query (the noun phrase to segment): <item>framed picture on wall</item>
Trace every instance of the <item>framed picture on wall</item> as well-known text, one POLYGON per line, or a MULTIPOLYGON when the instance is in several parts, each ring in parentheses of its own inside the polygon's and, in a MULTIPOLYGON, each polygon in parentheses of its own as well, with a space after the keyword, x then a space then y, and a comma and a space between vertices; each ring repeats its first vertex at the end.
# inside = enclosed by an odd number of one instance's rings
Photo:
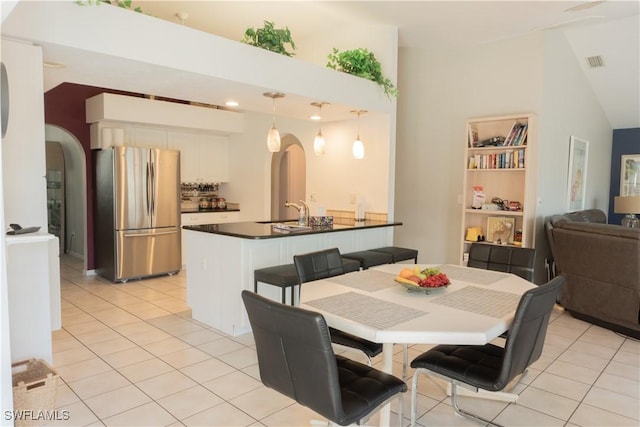
POLYGON ((620 189, 619 196, 640 196, 640 154, 632 154, 630 155, 621 155, 621 166, 620 189))
POLYGON ((567 207, 568 211, 572 211, 583 210, 585 206, 586 186, 588 158, 588 141, 572 136, 571 135, 570 142, 569 162, 568 173, 567 196, 567 207))

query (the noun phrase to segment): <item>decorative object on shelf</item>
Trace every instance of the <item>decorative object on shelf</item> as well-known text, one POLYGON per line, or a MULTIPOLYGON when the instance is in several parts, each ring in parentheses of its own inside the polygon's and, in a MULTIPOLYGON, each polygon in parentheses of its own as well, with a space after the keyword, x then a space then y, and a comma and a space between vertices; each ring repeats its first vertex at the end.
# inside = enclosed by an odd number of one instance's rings
POLYGON ((481 227, 468 227, 466 233, 465 240, 469 242, 475 242, 484 241, 484 234, 483 236, 481 227))
POLYGON ((477 141, 474 146, 475 147, 483 147, 498 146, 502 146, 505 141, 505 137, 501 136, 496 136, 481 141, 477 141))
POLYGON ((140 6, 133 8, 132 5, 132 0, 76 0, 76 4, 81 6, 90 5, 99 5, 104 3, 117 6, 122 8, 134 10, 135 12, 144 13, 140 6))
POLYGON ((473 186, 473 190, 472 201, 471 207, 474 209, 481 209, 485 201, 485 195, 482 186, 473 186))
POLYGON ((513 230, 515 226, 514 218, 502 217, 489 217, 487 221, 487 241, 497 244, 506 244, 513 243, 513 230))
POLYGON ((640 219, 636 218, 636 214, 640 214, 640 195, 636 196, 618 196, 614 198, 614 212, 620 214, 625 214, 625 216, 622 220, 621 225, 630 228, 640 228, 640 219))
POLYGON ((521 211, 522 209, 522 204, 518 201, 509 201, 508 204, 508 209, 506 210, 513 211, 521 211))
MULTIPOLYGON (((321 127, 319 127, 318 132, 314 139, 313 149, 316 156, 324 155, 326 148, 326 142, 322 134, 321 127)), ((327 105, 330 103, 321 101, 319 102, 315 102, 311 103, 311 105, 318 108, 318 114, 311 117, 312 120, 321 120, 321 111, 323 105, 327 105)))
POLYGON ((588 141, 572 136, 570 137, 570 147, 568 173, 567 196, 567 209, 570 211, 583 210, 585 205, 587 168, 588 162, 588 141))
POLYGON ((357 136, 353 143, 352 150, 353 157, 356 159, 363 159, 365 154, 364 146, 359 134, 360 118, 361 115, 367 113, 367 110, 353 110, 350 112, 357 115, 357 122, 358 120, 357 129, 357 136))
POLYGON ((373 53, 363 48, 354 49, 341 52, 337 49, 333 47, 333 51, 328 56, 329 61, 326 66, 330 68, 370 80, 381 86, 388 97, 397 97, 399 92, 392 83, 390 79, 386 78, 382 73, 382 66, 373 53))
POLYGON ((279 152, 281 145, 281 140, 279 132, 275 126, 275 114, 276 106, 275 108, 276 99, 285 97, 285 93, 275 92, 269 92, 262 94, 266 97, 272 98, 273 103, 272 118, 272 126, 268 133, 267 140, 267 147, 270 152, 279 152))
POLYGON ((513 244, 516 246, 522 246, 522 231, 521 229, 517 229, 514 233, 514 239, 513 244))
POLYGON ((640 154, 633 154, 631 155, 622 155, 621 158, 620 196, 640 196, 640 154))
POLYGON ((256 29, 252 28, 248 28, 245 32, 242 42, 249 45, 259 47, 263 49, 290 57, 296 54, 289 52, 285 46, 285 44, 289 44, 292 50, 296 49, 295 43, 292 37, 290 30, 286 27, 282 29, 275 28, 275 24, 273 22, 264 20, 264 27, 256 29))

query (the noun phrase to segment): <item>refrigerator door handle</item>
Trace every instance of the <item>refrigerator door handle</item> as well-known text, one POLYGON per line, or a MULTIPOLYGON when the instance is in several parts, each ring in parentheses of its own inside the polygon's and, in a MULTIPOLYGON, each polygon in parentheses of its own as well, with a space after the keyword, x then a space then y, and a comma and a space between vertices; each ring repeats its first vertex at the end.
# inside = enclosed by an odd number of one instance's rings
POLYGON ((176 234, 178 230, 174 230, 172 231, 161 232, 145 233, 138 233, 124 234, 123 237, 139 237, 158 236, 163 235, 176 234))
POLYGON ((149 166, 150 174, 150 210, 150 218, 151 226, 154 227, 156 226, 156 159, 157 161, 154 150, 150 150, 149 158, 150 158, 149 166))
MULTIPOLYGON (((150 163, 148 162, 147 161, 146 168, 146 211, 148 216, 150 217, 151 215, 151 181, 150 163)), ((150 225, 153 226, 153 224, 150 225)))

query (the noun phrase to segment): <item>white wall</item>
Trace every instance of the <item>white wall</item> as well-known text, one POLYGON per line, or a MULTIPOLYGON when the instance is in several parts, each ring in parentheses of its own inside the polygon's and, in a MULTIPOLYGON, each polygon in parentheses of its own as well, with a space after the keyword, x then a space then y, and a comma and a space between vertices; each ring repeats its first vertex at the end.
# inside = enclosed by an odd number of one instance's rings
MULTIPOLYGON (((0 149, 0 160, 2 164, 0 168, 0 194, 2 198, 0 205, 0 225, 1 229, 0 246, 0 314, 1 333, 0 370, 0 400, 3 412, 12 408, 11 356, 10 331, 15 330, 9 322, 8 294, 11 287, 20 285, 7 278, 7 257, 6 252, 5 225, 14 222, 27 226, 42 226, 46 232, 47 223, 45 169, 44 124, 44 115, 42 81, 42 48, 2 39, 2 61, 7 68, 10 100, 9 122, 0 149)), ((31 267, 36 271, 48 271, 48 265, 35 262, 31 267)), ((3 418, 2 425, 13 423, 3 418)), ((36 318, 33 322, 40 322, 43 318, 36 318)), ((13 307, 15 311, 23 307, 13 307)))
POLYGON ((400 96, 398 107, 398 123, 396 177, 396 218, 406 225, 396 230, 394 243, 420 249, 420 262, 438 263, 457 262, 460 231, 460 195, 464 165, 465 122, 468 118, 530 112, 538 115, 539 137, 537 152, 537 170, 533 174, 540 202, 536 209, 536 247, 537 251, 536 282, 540 283, 546 277, 544 268, 547 246, 543 230, 543 220, 545 216, 566 211, 566 189, 570 135, 574 135, 590 141, 586 202, 585 208, 607 209, 608 201, 612 131, 562 32, 535 34, 461 51, 441 53, 401 49, 399 65, 400 96))
POLYGON ((538 192, 541 202, 536 210, 537 222, 537 266, 536 277, 541 280, 544 259, 550 254, 543 228, 543 221, 546 216, 566 212, 567 208, 566 199, 570 136, 574 136, 589 141, 589 150, 586 183, 585 209, 598 208, 608 212, 612 140, 613 136, 612 129, 589 84, 564 34, 560 31, 547 33, 545 40, 542 114, 540 118, 540 138, 538 178, 538 192))
POLYGON ((25 226, 40 226, 45 233, 47 229, 46 187, 46 169, 42 75, 42 49, 32 45, 8 41, 2 38, 2 59, 7 68, 10 91, 10 123, 2 147, 3 153, 4 196, 5 200, 4 212, 6 224, 15 223, 25 226))
MULTIPOLYGON (((304 149, 307 162, 307 202, 313 192, 316 196, 317 203, 310 203, 313 215, 315 206, 322 205, 328 209, 352 210, 356 207, 350 201, 351 193, 358 193, 364 197, 366 210, 370 212, 387 212, 389 189, 389 148, 390 120, 387 115, 367 114, 360 117, 360 135, 365 144, 365 159, 355 160, 351 153, 351 146, 357 132, 357 119, 331 123, 321 123, 276 117, 276 126, 282 135, 291 134, 299 139, 304 149), (320 125, 328 147, 324 156, 314 156, 313 151, 313 140, 320 125)), ((246 129, 242 135, 234 135, 229 138, 229 148, 230 182, 224 185, 225 197, 230 201, 240 203, 242 221, 270 219, 270 179, 271 155, 266 148, 266 134, 271 125, 271 116, 246 112, 245 117, 246 129)))
POLYGON ((396 229, 394 244, 419 249, 419 262, 434 263, 457 263, 460 243, 462 178, 465 165, 464 150, 466 139, 465 123, 468 118, 531 112, 538 115, 541 102, 543 43, 539 37, 531 36, 458 51, 434 52, 417 49, 401 49, 399 57, 399 79, 401 95, 398 104, 398 129, 396 155, 395 217, 405 225, 396 229))

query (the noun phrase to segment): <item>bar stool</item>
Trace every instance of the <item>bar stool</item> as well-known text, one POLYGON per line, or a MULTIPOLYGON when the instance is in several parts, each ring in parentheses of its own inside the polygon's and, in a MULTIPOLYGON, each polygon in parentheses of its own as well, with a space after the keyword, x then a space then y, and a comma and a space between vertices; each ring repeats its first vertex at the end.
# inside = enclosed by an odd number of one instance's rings
POLYGON ((392 255, 392 264, 401 261, 414 259, 414 264, 417 264, 418 250, 407 248, 391 246, 372 249, 372 251, 386 253, 392 255))
POLYGON ((361 264, 359 260, 342 257, 342 261, 344 273, 354 272, 355 271, 359 271, 361 266, 361 264))
POLYGON ((291 305, 294 305, 294 288, 299 285, 297 273, 293 263, 289 264, 263 268, 254 270, 254 292, 258 294, 258 282, 264 283, 281 288, 281 300, 282 304, 286 304, 286 289, 290 287, 291 299, 291 305))
POLYGON ((366 250, 362 251, 358 251, 349 253, 342 254, 342 257, 345 258, 356 260, 360 262, 360 266, 363 270, 374 266, 386 264, 391 264, 393 261, 392 255, 388 253, 372 251, 373 250, 366 250))
MULTIPOLYGON (((299 285, 298 275, 294 264, 287 264, 276 266, 263 268, 254 270, 254 292, 258 294, 258 282, 260 282, 281 288, 281 300, 282 304, 286 304, 286 290, 290 287, 291 301, 291 305, 295 305, 294 295, 295 287, 299 285)), ((358 271, 361 265, 361 261, 342 257, 344 273, 358 271)))

